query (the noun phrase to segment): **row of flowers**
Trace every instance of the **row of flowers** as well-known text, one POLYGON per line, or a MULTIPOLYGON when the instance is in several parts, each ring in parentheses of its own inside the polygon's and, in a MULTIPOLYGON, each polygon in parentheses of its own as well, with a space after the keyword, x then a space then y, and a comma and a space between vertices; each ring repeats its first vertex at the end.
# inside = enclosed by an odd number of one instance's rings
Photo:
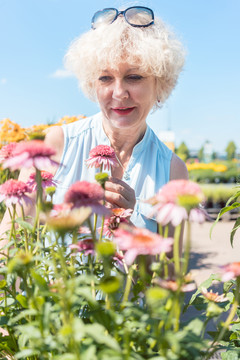
POLYGON ((209 163, 194 162, 192 163, 188 163, 186 164, 188 171, 197 170, 212 170, 215 172, 224 172, 228 169, 226 165, 222 164, 219 164, 211 162, 209 163))
POLYGON ((233 348, 239 336, 239 320, 234 321, 236 329, 229 332, 229 326, 232 322, 239 305, 240 263, 229 264, 221 269, 223 281, 229 281, 227 289, 221 296, 208 290, 212 281, 208 281, 195 293, 187 307, 201 302, 206 311, 206 320, 193 319, 187 324, 181 324, 180 318, 184 303, 183 292, 195 290, 196 285, 188 271, 188 267, 191 245, 191 221, 203 222, 205 214, 198 206, 205 199, 200 187, 191 181, 177 180, 169 182, 152 198, 147 200, 152 206, 151 217, 155 217, 159 227, 159 233, 155 234, 147 230, 133 227, 129 221, 133 209, 111 209, 105 205, 104 189, 108 176, 102 170, 119 165, 112 148, 100 145, 91 151, 85 166, 100 168, 95 182, 77 181, 66 191, 63 204, 53 205, 52 198, 57 185, 52 174, 41 169, 59 165, 51 158, 56 152, 39 139, 6 145, 0 150, 0 161, 4 169, 8 168, 12 171, 23 168, 36 168, 26 183, 15 179, 10 179, 0 186, 0 201, 5 201, 11 220, 10 228, 6 235, 8 241, 1 251, 1 275, 0 288, 3 299, 0 303, 2 332, 0 349, 5 356, 32 359, 113 359, 150 359, 158 357, 162 359, 209 358, 221 346, 233 348), (206 325, 211 318, 216 318, 224 311, 228 311, 231 306, 231 311, 210 342, 204 338, 206 325), (186 220, 186 234, 184 257, 180 255, 182 222, 186 220), (37 203, 33 220, 24 214, 34 197, 37 203), (170 237, 170 225, 175 226, 175 233, 170 237), (221 342, 229 334, 227 346, 221 342))
POLYGON ((30 127, 25 128, 7 118, 0 121, 0 147, 12 142, 18 142, 24 140, 28 140, 32 135, 37 134, 41 134, 45 130, 50 127, 55 126, 59 126, 64 124, 68 124, 79 120, 85 118, 82 114, 79 116, 65 116, 60 119, 57 123, 51 124, 44 124, 34 125, 30 127))

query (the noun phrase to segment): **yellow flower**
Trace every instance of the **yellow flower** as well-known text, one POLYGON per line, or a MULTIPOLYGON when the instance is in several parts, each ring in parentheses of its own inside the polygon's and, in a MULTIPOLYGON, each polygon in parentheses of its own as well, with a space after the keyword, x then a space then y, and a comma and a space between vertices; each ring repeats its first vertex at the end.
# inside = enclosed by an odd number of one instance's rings
POLYGON ((225 172, 227 170, 227 166, 223 165, 224 164, 208 163, 200 163, 194 162, 196 163, 186 164, 188 171, 197 170, 212 170, 216 172, 225 172))

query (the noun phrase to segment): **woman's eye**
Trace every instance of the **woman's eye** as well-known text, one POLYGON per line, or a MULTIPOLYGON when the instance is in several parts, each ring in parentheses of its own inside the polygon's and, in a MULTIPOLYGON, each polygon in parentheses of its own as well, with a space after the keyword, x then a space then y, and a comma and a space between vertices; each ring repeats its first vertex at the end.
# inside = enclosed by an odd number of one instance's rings
POLYGON ((132 74, 134 75, 129 75, 128 78, 130 81, 136 81, 144 79, 143 78, 143 76, 139 75, 138 75, 132 74))
POLYGON ((111 79, 111 77, 106 75, 102 76, 100 76, 98 80, 101 82, 105 83, 106 82, 110 81, 111 79))

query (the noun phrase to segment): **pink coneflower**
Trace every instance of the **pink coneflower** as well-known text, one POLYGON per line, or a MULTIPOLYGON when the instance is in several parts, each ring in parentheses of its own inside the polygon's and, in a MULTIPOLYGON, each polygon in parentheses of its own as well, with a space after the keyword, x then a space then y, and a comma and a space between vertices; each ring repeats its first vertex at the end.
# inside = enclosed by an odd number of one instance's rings
POLYGON ((199 185, 191 181, 185 180, 172 180, 161 188, 157 194, 152 198, 147 201, 154 206, 150 216, 155 215, 158 222, 164 226, 170 222, 175 226, 179 225, 182 221, 187 219, 189 215, 190 221, 195 221, 201 223, 203 222, 203 217, 205 218, 204 212, 200 209, 196 209, 199 205, 204 199, 203 193, 199 185))
POLYGON ((2 163, 8 159, 12 157, 13 150, 14 150, 17 144, 16 142, 11 142, 13 143, 10 143, 2 147, 0 151, 0 163, 2 163))
POLYGON ((128 224, 129 222, 128 218, 130 217, 133 211, 132 209, 116 208, 115 209, 111 209, 112 213, 109 218, 105 219, 104 223, 103 234, 108 237, 111 237, 116 229, 119 227, 120 223, 123 223, 128 224))
POLYGON ((85 253, 83 254, 87 256, 90 255, 94 255, 95 253, 94 244, 93 239, 85 239, 83 240, 79 240, 77 244, 73 244, 69 245, 69 248, 72 250, 76 250, 78 252, 85 253))
POLYGON ((107 145, 98 145, 90 151, 89 155, 89 159, 86 160, 87 167, 93 167, 98 168, 102 167, 103 169, 107 169, 109 170, 111 166, 115 167, 119 166, 118 160, 117 160, 114 149, 107 145))
POLYGON ((20 169, 23 167, 29 168, 34 167, 40 170, 51 166, 55 166, 60 165, 55 161, 50 159, 51 156, 55 155, 56 151, 52 148, 47 145, 41 140, 34 140, 27 142, 22 142, 18 143, 12 153, 12 157, 4 161, 3 168, 9 168, 12 170, 20 169))
POLYGON ((102 187, 97 183, 92 183, 85 181, 78 181, 72 185, 66 193, 64 199, 65 203, 71 203, 73 207, 80 207, 84 206, 91 207, 93 212, 101 215, 105 215, 109 214, 109 210, 101 204, 104 198, 104 191, 102 187))
POLYGON ((139 255, 156 255, 162 252, 166 253, 170 251, 172 247, 173 242, 173 238, 164 238, 157 234, 153 233, 148 230, 139 228, 131 228, 129 227, 125 229, 120 228, 115 231, 113 241, 116 243, 120 250, 126 251, 124 258, 125 258, 126 264, 130 265, 134 262, 135 258, 139 255))
POLYGON ((6 206, 9 207, 12 205, 20 204, 21 206, 23 205, 23 201, 27 204, 31 204, 32 202, 30 198, 26 195, 26 193, 30 193, 31 191, 30 187, 25 183, 21 181, 12 179, 10 179, 0 186, 0 202, 5 201, 6 206))
POLYGON ((91 231, 89 227, 87 226, 82 226, 80 227, 78 232, 81 234, 91 234, 91 231))
MULTIPOLYGON (((178 291, 179 288, 179 284, 174 280, 155 279, 154 278, 154 283, 159 285, 159 286, 163 288, 171 291, 174 292, 178 291)), ((192 291, 196 289, 196 284, 193 282, 189 282, 191 283, 185 283, 180 286, 180 291, 183 292, 188 292, 192 291)))
POLYGON ((222 267, 222 272, 224 273, 222 277, 222 281, 228 281, 234 279, 235 279, 240 276, 240 262, 234 262, 230 264, 228 264, 222 267))
MULTIPOLYGON (((45 189, 48 187, 53 186, 57 186, 57 181, 53 180, 53 174, 52 174, 49 172, 45 171, 41 171, 41 176, 42 180, 41 183, 43 189, 45 189)), ((37 187, 36 177, 36 173, 32 173, 29 177, 27 184, 31 188, 33 192, 36 191, 37 187)))
POLYGON ((90 215, 92 210, 88 207, 83 207, 85 208, 74 209, 70 211, 62 212, 57 213, 51 212, 49 216, 47 216, 45 220, 49 227, 49 228, 54 230, 62 234, 64 234, 69 231, 79 228, 90 215))
POLYGON ((207 289, 206 288, 202 288, 201 291, 204 297, 208 300, 214 302, 221 303, 219 302, 224 302, 229 300, 224 294, 220 295, 217 293, 219 292, 215 293, 211 291, 213 290, 207 291, 207 289))

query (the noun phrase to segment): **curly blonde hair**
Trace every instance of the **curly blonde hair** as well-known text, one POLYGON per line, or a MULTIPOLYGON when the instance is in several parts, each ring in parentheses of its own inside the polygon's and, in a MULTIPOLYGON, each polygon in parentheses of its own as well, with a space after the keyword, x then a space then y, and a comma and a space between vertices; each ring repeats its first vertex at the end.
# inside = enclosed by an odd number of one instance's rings
POLYGON ((161 106, 171 93, 177 82, 178 77, 184 65, 185 52, 182 44, 160 19, 156 18, 153 25, 143 28, 138 28, 130 26, 122 17, 118 17, 116 21, 109 25, 103 25, 95 30, 92 29, 73 41, 64 59, 65 67, 77 77, 80 86, 87 97, 94 101, 97 101, 95 87, 95 83, 102 71, 108 68, 116 69, 121 62, 126 62, 133 66, 139 67, 142 71, 151 75, 155 76, 157 85, 156 88, 156 106, 161 106))

